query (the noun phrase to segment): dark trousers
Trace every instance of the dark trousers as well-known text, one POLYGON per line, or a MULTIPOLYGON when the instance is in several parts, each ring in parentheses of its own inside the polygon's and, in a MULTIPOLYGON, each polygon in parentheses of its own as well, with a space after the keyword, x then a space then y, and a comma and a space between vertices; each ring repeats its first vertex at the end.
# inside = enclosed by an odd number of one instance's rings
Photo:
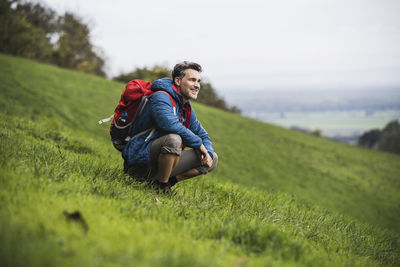
POLYGON ((171 177, 177 175, 181 174, 187 171, 192 169, 196 169, 202 174, 206 174, 210 172, 216 168, 218 161, 218 157, 216 153, 213 154, 213 163, 211 167, 202 166, 199 158, 196 152, 192 149, 182 150, 182 140, 180 136, 176 134, 168 134, 157 139, 152 142, 150 153, 150 164, 149 168, 138 166, 132 166, 127 168, 127 172, 132 176, 136 178, 147 179, 155 179, 157 175, 157 171, 158 159, 160 154, 173 154, 181 157, 177 165, 172 171, 171 177))

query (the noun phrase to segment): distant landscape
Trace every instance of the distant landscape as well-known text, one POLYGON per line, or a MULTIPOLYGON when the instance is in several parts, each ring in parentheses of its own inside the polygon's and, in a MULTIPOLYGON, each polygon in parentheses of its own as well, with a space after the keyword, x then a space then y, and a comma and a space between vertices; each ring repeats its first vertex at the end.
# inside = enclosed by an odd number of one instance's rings
POLYGON ((302 129, 310 131, 320 130, 323 136, 332 139, 348 143, 355 143, 358 139, 360 135, 369 130, 377 128, 383 128, 389 121, 400 118, 400 88, 365 88, 367 89, 335 90, 331 89, 327 90, 271 91, 235 91, 225 95, 228 102, 239 107, 242 111, 243 115, 248 117, 282 126, 288 128, 302 129))

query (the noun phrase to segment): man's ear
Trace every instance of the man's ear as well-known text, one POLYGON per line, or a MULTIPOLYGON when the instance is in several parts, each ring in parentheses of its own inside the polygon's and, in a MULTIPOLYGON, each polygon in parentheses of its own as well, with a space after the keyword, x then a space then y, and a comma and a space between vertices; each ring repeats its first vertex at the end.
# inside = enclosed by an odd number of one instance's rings
POLYGON ((175 77, 174 80, 175 85, 180 86, 181 80, 179 77, 175 77))

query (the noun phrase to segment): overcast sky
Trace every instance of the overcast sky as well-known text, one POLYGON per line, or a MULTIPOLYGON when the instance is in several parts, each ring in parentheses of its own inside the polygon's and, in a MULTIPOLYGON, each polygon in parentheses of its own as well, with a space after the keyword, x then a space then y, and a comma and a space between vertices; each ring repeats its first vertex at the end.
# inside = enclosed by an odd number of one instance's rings
POLYGON ((93 43, 104 50, 108 66, 107 71, 110 76, 130 71, 137 67, 150 66, 161 64, 171 68, 178 62, 185 60, 199 62, 204 68, 203 77, 207 78, 217 90, 225 93, 229 90, 244 89, 323 89, 377 87, 387 86, 400 88, 400 0, 293 0, 267 1, 247 0, 243 1, 223 0, 203 0, 199 1, 179 0, 113 0, 42 0, 60 13, 69 10, 83 18, 91 27, 93 43))

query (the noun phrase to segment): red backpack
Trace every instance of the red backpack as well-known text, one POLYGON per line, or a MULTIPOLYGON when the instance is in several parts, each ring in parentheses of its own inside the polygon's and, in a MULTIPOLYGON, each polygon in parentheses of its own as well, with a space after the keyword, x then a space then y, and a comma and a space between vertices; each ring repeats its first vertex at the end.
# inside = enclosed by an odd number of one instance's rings
MULTIPOLYGON (((131 139, 130 132, 132 126, 136 118, 140 115, 148 101, 148 98, 155 92, 151 90, 152 83, 141 80, 132 80, 126 85, 125 89, 122 93, 120 100, 115 110, 114 115, 106 119, 99 121, 99 124, 111 120, 110 130, 111 140, 114 146, 117 150, 122 151, 127 142, 131 139)), ((176 109, 176 103, 168 92, 162 91, 168 94, 172 102, 174 109, 176 109)))

